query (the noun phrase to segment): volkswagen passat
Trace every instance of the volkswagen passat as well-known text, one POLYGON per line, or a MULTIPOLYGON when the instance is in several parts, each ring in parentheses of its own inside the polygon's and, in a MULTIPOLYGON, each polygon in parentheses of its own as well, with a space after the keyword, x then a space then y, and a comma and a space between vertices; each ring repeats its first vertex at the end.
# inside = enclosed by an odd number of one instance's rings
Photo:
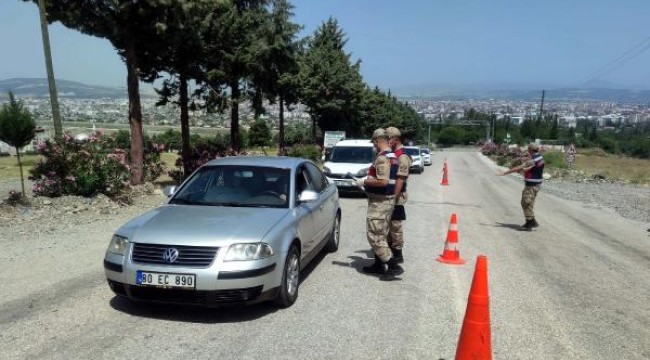
POLYGON ((165 189, 170 198, 167 204, 137 217, 119 228, 112 237, 104 259, 105 273, 110 287, 117 295, 138 301, 184 304, 213 307, 230 304, 247 304, 270 300, 284 308, 294 303, 298 295, 300 270, 323 249, 334 251, 338 250, 341 214, 336 186, 331 184, 315 164, 303 159, 284 157, 230 157, 211 161, 192 174, 178 189, 165 189))

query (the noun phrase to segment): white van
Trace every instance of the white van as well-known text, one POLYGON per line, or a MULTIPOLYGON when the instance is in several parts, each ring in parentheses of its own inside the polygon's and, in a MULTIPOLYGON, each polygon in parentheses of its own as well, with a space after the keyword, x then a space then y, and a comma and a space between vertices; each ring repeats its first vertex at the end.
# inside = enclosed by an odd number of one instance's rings
POLYGON ((349 191, 360 192, 363 190, 357 186, 355 180, 361 178, 366 178, 370 167, 376 155, 373 144, 370 140, 340 140, 333 148, 328 158, 324 164, 324 172, 329 181, 335 183, 340 191, 349 191))

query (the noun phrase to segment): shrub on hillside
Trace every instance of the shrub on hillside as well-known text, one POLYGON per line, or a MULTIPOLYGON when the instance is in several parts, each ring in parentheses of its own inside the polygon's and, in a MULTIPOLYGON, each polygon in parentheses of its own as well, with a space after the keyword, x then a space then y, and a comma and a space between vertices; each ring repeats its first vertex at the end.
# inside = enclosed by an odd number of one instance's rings
MULTIPOLYGON (((129 155, 126 150, 114 147, 114 139, 104 136, 102 132, 97 131, 85 141, 76 141, 68 132, 59 140, 48 140, 39 142, 36 147, 38 153, 42 158, 32 167, 30 178, 34 182, 33 191, 34 195, 41 196, 55 197, 65 195, 73 195, 90 196, 101 193, 110 197, 117 197, 129 188, 130 172, 129 155)), ((145 179, 150 180, 159 176, 162 170, 159 161, 162 147, 149 141, 145 145, 145 161, 143 170, 145 179)))
POLYGON ((321 161, 321 156, 322 156, 320 147, 315 145, 294 145, 288 149, 288 155, 292 157, 298 157, 308 159, 317 163, 321 161))

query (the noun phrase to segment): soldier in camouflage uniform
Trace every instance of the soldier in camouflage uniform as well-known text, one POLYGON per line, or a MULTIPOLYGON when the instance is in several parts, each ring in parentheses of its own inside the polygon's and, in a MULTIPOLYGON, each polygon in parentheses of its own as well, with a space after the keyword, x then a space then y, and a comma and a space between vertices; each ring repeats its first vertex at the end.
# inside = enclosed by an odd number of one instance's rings
POLYGON ((528 151, 530 158, 520 165, 512 168, 498 175, 505 175, 524 170, 524 176, 525 186, 522 192, 521 204, 526 221, 521 227, 525 230, 531 230, 539 225, 535 219, 533 210, 536 197, 541 187, 543 180, 544 161, 543 157, 539 152, 539 146, 535 142, 528 145, 528 151))
POLYGON ((398 263, 403 263, 404 261, 402 252, 404 243, 404 227, 406 216, 404 205, 406 204, 408 198, 407 191, 407 179, 409 175, 409 170, 412 163, 411 157, 404 151, 401 140, 401 132, 396 127, 388 127, 386 130, 389 137, 389 143, 398 161, 398 168, 395 187, 395 206, 390 223, 389 242, 393 255, 398 263))
POLYGON ((378 153, 372 165, 369 169, 367 179, 357 179, 357 185, 365 188, 368 200, 368 207, 366 221, 367 239, 375 255, 375 260, 372 265, 363 267, 363 271, 367 273, 379 274, 381 280, 391 280, 404 272, 393 256, 387 242, 390 218, 393 212, 394 202, 394 189, 397 170, 397 160, 390 148, 388 141, 388 135, 384 129, 377 129, 373 134, 372 140, 375 144, 378 153))

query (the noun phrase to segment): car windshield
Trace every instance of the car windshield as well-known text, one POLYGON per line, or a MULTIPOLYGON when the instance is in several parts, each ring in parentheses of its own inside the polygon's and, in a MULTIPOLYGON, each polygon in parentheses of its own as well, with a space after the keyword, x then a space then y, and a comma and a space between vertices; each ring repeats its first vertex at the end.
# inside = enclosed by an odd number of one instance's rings
POLYGON ((202 168, 193 175, 173 197, 170 201, 171 204, 214 206, 255 207, 271 207, 288 208, 290 169, 250 166, 229 166, 207 166, 202 168))
POLYGON ((372 147, 352 146, 336 146, 333 150, 331 155, 329 159, 330 162, 339 163, 352 163, 359 164, 372 163, 375 156, 375 153, 372 147))
POLYGON ((431 154, 429 153, 431 152, 427 149, 423 149, 422 152, 423 153, 427 155, 431 154))
POLYGON ((417 148, 405 148, 405 151, 408 155, 413 156, 419 156, 420 154, 420 150, 417 148))

